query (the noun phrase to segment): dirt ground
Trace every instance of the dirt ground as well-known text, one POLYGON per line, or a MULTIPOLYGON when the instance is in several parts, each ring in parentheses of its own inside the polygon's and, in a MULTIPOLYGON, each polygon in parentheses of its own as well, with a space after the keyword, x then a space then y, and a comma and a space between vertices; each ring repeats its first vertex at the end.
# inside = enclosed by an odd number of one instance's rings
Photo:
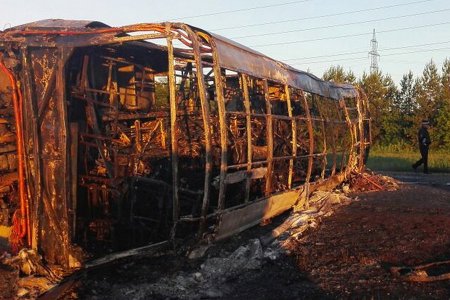
MULTIPOLYGON (((300 239, 290 242, 278 256, 272 257, 269 247, 254 246, 258 238, 266 234, 286 218, 282 216, 266 227, 257 227, 209 248, 203 257, 195 259, 169 255, 153 258, 143 258, 125 261, 102 269, 89 271, 78 277, 74 286, 64 295, 64 299, 206 299, 214 298, 231 299, 338 299, 346 298, 363 299, 450 299, 450 280, 425 283, 405 282, 388 271, 391 266, 412 266, 425 263, 450 259, 450 186, 446 184, 450 178, 443 176, 437 182, 421 184, 415 181, 409 184, 401 184, 398 191, 364 192, 351 195, 359 200, 338 208, 331 216, 323 218, 319 226, 304 233, 300 239), (213 265, 218 271, 212 275, 206 272, 213 265), (230 266, 229 256, 234 257, 237 264, 230 266), (255 260, 255 253, 260 253, 255 260), (252 245, 246 248, 241 245, 252 245)), ((0 298, 9 299, 15 295, 12 282, 14 273, 0 265, 0 298)))
POLYGON ((441 186, 437 187, 422 185, 403 185, 400 190, 389 192, 374 192, 358 195, 361 200, 339 210, 332 216, 324 220, 319 229, 307 235, 305 239, 293 246, 293 255, 299 269, 308 274, 308 279, 315 283, 318 288, 331 297, 384 299, 389 298, 412 299, 448 299, 450 295, 450 282, 418 283, 405 282, 390 275, 389 266, 412 266, 430 262, 450 259, 450 188, 441 186))

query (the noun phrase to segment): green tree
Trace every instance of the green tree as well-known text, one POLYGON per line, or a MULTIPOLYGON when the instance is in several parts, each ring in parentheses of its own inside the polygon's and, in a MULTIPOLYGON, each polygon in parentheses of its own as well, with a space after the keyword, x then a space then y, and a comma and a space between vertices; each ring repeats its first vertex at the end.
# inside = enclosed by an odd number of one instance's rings
POLYGON ((436 64, 431 60, 425 67, 421 76, 416 85, 417 100, 418 106, 417 112, 414 119, 414 128, 419 128, 422 119, 428 119, 434 128, 430 131, 430 135, 433 142, 432 147, 440 147, 444 144, 440 130, 436 127, 438 120, 442 125, 443 119, 441 109, 445 109, 445 102, 442 97, 442 79, 438 71, 436 64))
POLYGON ((416 111, 417 107, 416 94, 416 90, 414 78, 412 71, 410 71, 406 74, 404 74, 400 82, 400 87, 395 104, 398 108, 402 114, 407 114, 405 115, 412 116, 416 111))
POLYGON ((424 68, 422 76, 418 81, 416 85, 417 100, 418 106, 418 113, 417 117, 420 118, 433 120, 435 116, 437 106, 440 101, 441 91, 441 81, 436 64, 431 60, 424 68))
POLYGON ((417 144, 417 131, 423 119, 429 119, 432 125, 430 133, 433 142, 432 147, 450 149, 450 59, 446 59, 442 67, 442 76, 433 60, 426 64, 421 75, 417 77, 410 71, 402 76, 398 90, 390 75, 385 75, 379 71, 368 74, 364 73, 358 81, 350 70, 346 73, 342 66, 331 66, 323 75, 323 79, 339 83, 347 83, 358 84, 365 92, 369 100, 372 122, 372 132, 373 142, 385 145, 400 144, 406 142, 410 144, 417 144))
POLYGON ((406 74, 404 74, 400 82, 400 87, 396 99, 395 105, 399 112, 399 116, 400 136, 404 141, 410 144, 415 144, 417 130, 414 126, 415 115, 417 111, 418 107, 416 96, 416 83, 412 71, 410 71, 406 74))
POLYGON ((388 106, 385 112, 386 113, 382 118, 382 127, 381 132, 384 136, 380 140, 385 144, 398 144, 403 142, 402 133, 402 125, 400 121, 402 114, 399 108, 395 104, 396 100, 398 97, 398 91, 396 86, 392 78, 388 73, 382 77, 382 83, 385 90, 385 100, 388 106))
POLYGON ((437 111, 434 122, 435 127, 433 130, 433 136, 436 140, 435 142, 436 147, 450 149, 450 60, 446 59, 443 64, 442 68, 441 85, 441 96, 436 106, 437 111))
POLYGON ((352 84, 356 83, 356 78, 353 72, 350 70, 347 72, 345 72, 343 67, 338 65, 339 66, 332 66, 327 70, 324 73, 322 77, 323 79, 328 81, 332 81, 336 83, 348 83, 352 84))
POLYGON ((397 89, 390 75, 384 75, 379 71, 368 74, 364 73, 359 83, 359 84, 366 93, 369 100, 369 108, 371 112, 372 124, 372 135, 374 143, 387 144, 397 143, 399 140, 400 127, 398 122, 399 112, 394 105, 395 100, 397 96, 397 89))

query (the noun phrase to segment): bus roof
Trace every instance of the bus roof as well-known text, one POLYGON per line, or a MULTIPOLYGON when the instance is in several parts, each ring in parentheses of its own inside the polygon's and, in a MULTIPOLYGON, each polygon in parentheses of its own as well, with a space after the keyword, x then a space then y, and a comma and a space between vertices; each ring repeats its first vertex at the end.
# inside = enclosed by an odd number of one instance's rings
MULTIPOLYGON (((128 32, 132 32, 134 28, 143 28, 157 25, 161 28, 187 26, 195 32, 201 32, 209 36, 217 51, 220 66, 235 71, 245 73, 249 75, 279 82, 301 89, 307 92, 338 100, 344 98, 354 98, 358 97, 358 90, 351 84, 340 84, 323 80, 310 73, 296 69, 284 63, 271 58, 259 52, 222 36, 183 23, 170 23, 138 24, 114 28, 98 21, 76 20, 48 19, 16 26, 0 32, 0 42, 17 42, 26 44, 32 42, 36 44, 36 36, 43 35, 52 35, 52 31, 58 32, 59 38, 52 39, 53 46, 62 45, 76 47, 86 46, 90 44, 94 45, 105 44, 114 42, 113 38, 128 32), (64 36, 61 31, 78 33, 82 32, 91 34, 64 36), (24 38, 25 34, 34 36, 32 40, 24 38)), ((42 39, 43 44, 48 43, 48 39, 42 39)), ((141 41, 147 44, 153 43, 141 41)))

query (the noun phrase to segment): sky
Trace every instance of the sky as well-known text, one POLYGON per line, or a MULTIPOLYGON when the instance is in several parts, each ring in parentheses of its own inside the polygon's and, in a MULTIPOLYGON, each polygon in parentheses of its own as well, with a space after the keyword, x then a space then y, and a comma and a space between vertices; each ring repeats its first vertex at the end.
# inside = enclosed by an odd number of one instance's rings
POLYGON ((372 33, 375 28, 378 45, 379 60, 378 64, 381 71, 391 75, 397 85, 404 74, 411 70, 415 75, 421 75, 425 65, 432 60, 441 68, 444 60, 450 56, 450 0, 444 0, 262 0, 216 0, 202 1, 198 0, 184 1, 166 0, 162 1, 142 0, 80 0, 74 1, 52 0, 2 0, 2 8, 0 12, 0 30, 22 24, 43 19, 97 20, 112 26, 169 21, 184 22, 227 37, 276 59, 321 77, 326 69, 332 66, 340 65, 346 70, 352 70, 358 78, 365 72, 369 72, 371 62, 368 53, 371 49, 372 33))

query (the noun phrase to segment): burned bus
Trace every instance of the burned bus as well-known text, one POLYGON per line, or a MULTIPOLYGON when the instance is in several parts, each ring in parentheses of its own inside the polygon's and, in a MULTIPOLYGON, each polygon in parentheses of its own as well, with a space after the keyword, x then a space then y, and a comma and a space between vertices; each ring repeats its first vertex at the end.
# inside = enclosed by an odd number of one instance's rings
POLYGON ((1 225, 12 229, 10 239, 12 248, 28 247, 39 251, 48 263, 61 265, 67 268, 80 266, 87 254, 99 255, 163 241, 210 241, 222 239, 269 219, 291 208, 301 209, 308 206, 308 196, 317 189, 330 189, 343 181, 350 173, 361 169, 370 143, 370 122, 365 94, 352 85, 327 82, 218 35, 181 23, 161 23, 111 27, 97 21, 44 20, 11 28, 0 33, 0 219, 1 225))

